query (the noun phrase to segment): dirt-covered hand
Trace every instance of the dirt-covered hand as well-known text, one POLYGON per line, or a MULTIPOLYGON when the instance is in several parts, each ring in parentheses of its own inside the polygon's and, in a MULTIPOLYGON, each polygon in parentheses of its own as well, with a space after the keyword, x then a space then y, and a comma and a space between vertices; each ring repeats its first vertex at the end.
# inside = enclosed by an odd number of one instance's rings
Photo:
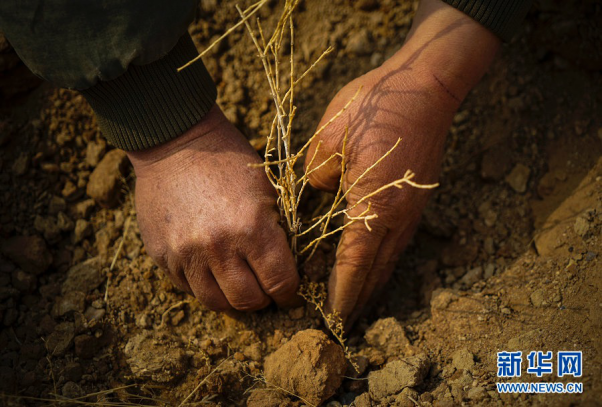
POLYGON ((247 311, 261 309, 273 300, 284 307, 299 302, 296 293, 299 281, 293 257, 289 248, 284 230, 280 227, 274 191, 261 168, 249 168, 248 164, 261 162, 260 158, 240 133, 226 119, 218 107, 214 107, 204 119, 181 136, 165 144, 152 149, 128 154, 136 172, 136 209, 140 228, 147 252, 163 268, 178 287, 194 295, 210 309, 223 311, 233 309, 247 311))
MULTIPOLYGON (((311 146, 305 162, 308 166, 320 143, 316 157, 308 170, 316 167, 335 153, 341 153, 347 127, 348 137, 346 148, 346 173, 343 179, 343 192, 347 191, 365 171, 394 146, 398 139, 402 139, 397 148, 356 184, 346 197, 349 218, 359 216, 371 203, 371 213, 377 214, 377 218, 369 221, 372 232, 359 220, 343 230, 336 254, 336 263, 330 278, 328 304, 331 309, 339 311, 345 318, 360 310, 377 287, 387 281, 400 252, 404 249, 413 234, 430 192, 405 185, 402 189, 390 188, 352 208, 363 197, 385 185, 402 178, 408 169, 417 174, 414 181, 424 184, 437 182, 445 135, 456 105, 448 102, 449 96, 438 94, 438 89, 431 83, 423 83, 404 68, 386 65, 355 80, 342 89, 331 102, 319 127, 339 112, 361 86, 360 93, 345 112, 323 131, 311 146)), ((338 188, 341 175, 341 161, 332 160, 309 176, 311 185, 320 189, 334 192, 338 188)))
MULTIPOLYGON (((481 76, 495 54, 500 40, 463 14, 439 1, 424 1, 415 19, 426 22, 410 34, 411 39, 392 57, 380 67, 349 83, 337 94, 328 107, 318 129, 340 112, 361 87, 358 95, 341 116, 337 118, 313 141, 305 161, 307 171, 317 167, 335 153, 341 153, 347 128, 346 168, 341 187, 345 193, 357 181, 356 185, 347 194, 348 222, 366 210, 370 201, 372 210, 378 217, 369 222, 372 232, 360 221, 351 224, 343 231, 336 253, 336 262, 329 281, 328 308, 339 312, 350 324, 378 287, 382 287, 390 276, 397 258, 412 237, 431 191, 405 185, 402 189, 390 188, 356 206, 359 200, 381 187, 404 177, 408 169, 416 173, 415 182, 422 184, 437 183, 446 134, 455 112, 465 95, 481 76), (359 177, 391 148, 402 138, 396 149, 364 177, 359 177), (460 52, 460 62, 448 49, 460 52), (471 35, 480 39, 466 41, 471 35), (467 42, 462 50, 461 38, 467 42)), ((337 159, 329 162, 311 174, 310 181, 315 188, 336 192, 341 178, 341 161, 337 159)))

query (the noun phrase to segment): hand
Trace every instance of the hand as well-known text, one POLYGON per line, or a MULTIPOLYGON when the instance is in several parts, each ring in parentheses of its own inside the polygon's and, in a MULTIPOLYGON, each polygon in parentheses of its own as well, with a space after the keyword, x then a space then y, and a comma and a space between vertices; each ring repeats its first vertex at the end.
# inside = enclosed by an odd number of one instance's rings
POLYGON ((280 227, 274 190, 262 169, 248 167, 249 163, 261 163, 260 158, 244 138, 226 119, 216 105, 203 120, 181 136, 163 145, 139 152, 128 153, 137 175, 136 194, 136 205, 140 230, 148 253, 166 272, 178 287, 194 295, 208 308, 219 311, 234 309, 244 311, 258 310, 268 305, 273 300, 281 306, 295 305, 299 300, 296 295, 299 279, 284 230, 280 227))
MULTIPOLYGON (((399 146, 354 187, 346 197, 350 217, 358 216, 368 207, 367 201, 355 206, 361 198, 389 183, 402 178, 408 169, 417 174, 414 181, 423 184, 436 183, 439 174, 445 138, 455 111, 468 91, 478 80, 493 57, 500 41, 484 28, 460 12, 438 0, 424 0, 415 19, 414 26, 404 47, 382 66, 346 85, 332 100, 318 128, 335 116, 353 97, 360 87, 360 93, 343 114, 329 125, 311 145, 305 162, 306 166, 313 160, 310 170, 317 167, 335 153, 341 153, 346 129, 349 133, 346 149, 346 173, 342 181, 342 190, 346 192, 359 177, 401 139, 399 146)), ((369 199, 372 210, 379 217, 370 221, 371 231, 361 222, 352 223, 343 231, 336 253, 336 262, 329 281, 328 308, 339 312, 348 325, 354 321, 375 290, 383 286, 390 276, 398 256, 408 243, 416 228, 431 192, 406 185, 401 189, 391 188, 369 199)), ((332 160, 310 175, 311 186, 328 191, 336 191, 341 177, 340 160, 332 160)))

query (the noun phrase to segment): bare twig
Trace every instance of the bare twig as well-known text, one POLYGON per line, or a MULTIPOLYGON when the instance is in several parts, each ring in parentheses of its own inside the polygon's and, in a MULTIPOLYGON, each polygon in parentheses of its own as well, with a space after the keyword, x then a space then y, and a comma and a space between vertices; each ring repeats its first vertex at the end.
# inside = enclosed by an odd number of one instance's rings
POLYGON ((161 320, 159 327, 156 329, 161 329, 165 326, 166 320, 167 315, 172 311, 182 306, 190 303, 190 300, 183 300, 171 306, 165 311, 162 313, 161 320))
POLYGON ((224 39, 239 27, 246 22, 246 20, 253 16, 268 0, 262 0, 249 7, 248 12, 244 19, 240 21, 228 30, 207 48, 196 57, 182 66, 177 69, 178 73, 200 59, 224 39))
MULTIPOLYGON (((122 249, 127 236, 132 219, 132 216, 129 216, 125 223, 122 239, 115 253, 108 271, 111 273, 115 265, 118 257, 122 249)), ((110 281, 111 274, 108 274, 104 299, 105 304, 108 304, 108 297, 109 293, 110 281)))
POLYGON ((217 371, 219 370, 219 369, 224 363, 232 358, 232 356, 229 356, 216 366, 208 375, 203 378, 193 390, 177 407, 181 407, 185 405, 187 401, 193 397, 193 396, 199 389, 208 379, 210 377, 217 371))
POLYGON ((267 387, 271 387, 278 390, 283 392, 300 400, 310 407, 318 407, 301 396, 290 391, 275 384, 270 382, 262 375, 253 375, 247 374, 247 376, 253 379, 257 382, 264 383, 267 387))

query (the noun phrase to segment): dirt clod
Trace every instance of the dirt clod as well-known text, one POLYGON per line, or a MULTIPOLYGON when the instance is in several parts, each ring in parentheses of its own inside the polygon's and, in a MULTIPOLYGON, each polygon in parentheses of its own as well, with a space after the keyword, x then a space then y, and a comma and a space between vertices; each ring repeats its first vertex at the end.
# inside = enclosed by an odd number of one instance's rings
POLYGON ((372 407, 373 405, 372 401, 368 392, 365 392, 355 398, 354 403, 355 406, 360 407, 372 407))
POLYGON ((88 200, 81 201, 74 205, 73 213, 77 218, 81 218, 86 219, 89 217, 93 210, 95 205, 95 201, 92 199, 86 199, 88 200))
POLYGON ((23 270, 38 275, 44 272, 49 267, 52 262, 52 256, 46 245, 45 241, 39 236, 34 235, 32 236, 19 236, 8 239, 1 246, 2 253, 19 266, 23 270))
POLYGON ((79 335, 74 338, 74 347, 75 353, 79 358, 84 359, 90 359, 94 357, 94 356, 98 356, 99 352, 103 346, 106 339, 103 335, 99 335, 101 336, 82 334, 84 335, 79 335))
POLYGON ((69 349, 73 342, 73 339, 75 335, 75 328, 73 323, 68 322, 64 322, 56 326, 54 330, 46 340, 46 347, 50 355, 55 356, 59 356, 64 355, 67 350, 69 349))
POLYGON ((48 205, 48 213, 51 215, 57 215, 61 212, 66 210, 66 201, 62 198, 58 196, 54 195, 55 196, 52 196, 50 201, 48 205))
POLYGON ((370 43, 369 34, 367 30, 363 29, 352 35, 350 37, 347 44, 346 50, 351 53, 357 55, 365 55, 369 54, 372 50, 370 43))
POLYGON ((90 306, 86 310, 84 314, 84 317, 85 315, 87 321, 91 322, 98 321, 106 314, 106 310, 102 308, 100 309, 95 308, 90 306))
POLYGON ((75 243, 81 242, 82 240, 90 235, 92 231, 92 228, 89 222, 83 219, 78 219, 75 224, 75 228, 74 228, 72 241, 75 243))
POLYGON ((541 307, 548 304, 546 302, 546 297, 545 293, 542 289, 538 289, 533 292, 530 297, 532 303, 534 307, 541 307))
POLYGON ((100 271, 100 263, 99 259, 95 257, 74 266, 68 271, 66 279, 62 286, 62 290, 63 294, 73 291, 81 291, 85 293, 89 293, 97 287, 103 282, 103 277, 100 271))
POLYGON ((394 395, 400 392, 407 387, 414 387, 421 384, 429 368, 429 362, 425 355, 418 355, 397 360, 387 363, 382 370, 371 372, 368 377, 368 382, 370 394, 373 399, 379 399, 394 395))
POLYGON ((185 352, 181 347, 172 347, 145 331, 145 332, 131 338, 128 342, 125 348, 125 354, 133 375, 140 379, 151 379, 157 382, 164 383, 169 382, 186 373, 187 359, 185 352))
POLYGON ((471 401, 476 402, 480 402, 487 398, 488 396, 487 392, 484 387, 479 386, 471 389, 467 392, 467 396, 471 401))
POLYGON ((452 302, 457 300, 458 296, 449 290, 440 290, 442 289, 434 291, 432 296, 431 303, 431 308, 441 310, 446 309, 452 302))
POLYGON ((405 347, 410 344, 410 343, 400 322, 393 317, 388 318, 379 319, 366 331, 365 338, 368 344, 384 351, 387 356, 394 355, 402 353, 405 347))
POLYGON ((483 269, 480 267, 476 267, 471 269, 460 279, 460 283, 467 287, 470 287, 482 279, 483 275, 483 269))
POLYGON ((474 355, 465 348, 461 348, 455 352, 452 356, 452 366, 457 369, 470 370, 474 367, 475 364, 474 359, 474 355))
POLYGON ((136 320, 136 324, 139 328, 148 329, 152 327, 153 320, 151 315, 149 314, 143 313, 138 316, 136 320))
POLYGON ((294 320, 298 320, 304 317, 305 313, 305 308, 303 307, 297 307, 299 308, 294 308, 290 310, 289 309, 289 314, 290 318, 294 320))
POLYGON ((342 349, 332 341, 321 331, 311 329, 302 331, 293 336, 291 340, 267 357, 265 363, 265 376, 267 381, 283 388, 315 405, 319 405, 325 400, 333 395, 341 384, 346 367, 346 360, 342 349))
POLYGON ((22 292, 28 293, 32 291, 35 287, 37 282, 36 277, 31 274, 25 272, 21 270, 15 270, 12 274, 12 285, 17 289, 22 292))
POLYGON ((259 361, 262 359, 263 353, 262 355, 261 345, 260 343, 256 343, 246 347, 243 352, 244 356, 249 359, 255 361, 259 361))
POLYGON ((63 374, 66 380, 74 382, 78 382, 82 377, 84 372, 83 368, 81 364, 76 362, 69 362, 65 367, 63 374))
POLYGON ((90 176, 87 188, 87 194, 97 202, 101 206, 109 208, 115 205, 118 199, 121 183, 121 178, 125 173, 128 161, 125 152, 118 150, 113 150, 106 154, 95 169, 90 176))
POLYGON ((29 155, 25 153, 21 153, 15 161, 13 165, 12 169, 15 174, 15 175, 20 176, 24 175, 27 171, 29 169, 30 163, 29 155))
POLYGON ((512 170, 505 178, 506 181, 510 186, 513 190, 519 193, 523 193, 526 191, 527 185, 531 171, 528 167, 524 165, 519 163, 512 170))
POLYGON ((406 388, 401 391, 403 392, 393 396, 387 400, 391 406, 400 407, 415 407, 416 405, 415 401, 419 399, 419 393, 415 390, 410 388, 406 388))
POLYGON ((75 399, 81 397, 85 394, 82 388, 77 384, 73 382, 70 381, 66 383, 65 384, 62 389, 62 395, 67 398, 71 399, 75 399))
POLYGON ((106 143, 89 142, 87 146, 86 151, 86 156, 85 158, 88 165, 92 167, 96 167, 99 163, 104 152, 105 151, 106 143))
POLYGON ((575 232, 576 233, 580 236, 584 236, 588 233, 589 229, 589 223, 586 218, 585 219, 582 215, 575 220, 574 228, 575 232))
POLYGON ((498 148, 493 148, 489 150, 484 154, 481 165, 481 175, 484 179, 497 181, 502 179, 512 165, 511 150, 503 147, 498 148))
POLYGON ((83 313, 85 306, 85 294, 80 291, 71 291, 66 294, 58 299, 53 308, 53 312, 52 313, 55 318, 58 318, 67 314, 71 312, 78 312, 83 313))

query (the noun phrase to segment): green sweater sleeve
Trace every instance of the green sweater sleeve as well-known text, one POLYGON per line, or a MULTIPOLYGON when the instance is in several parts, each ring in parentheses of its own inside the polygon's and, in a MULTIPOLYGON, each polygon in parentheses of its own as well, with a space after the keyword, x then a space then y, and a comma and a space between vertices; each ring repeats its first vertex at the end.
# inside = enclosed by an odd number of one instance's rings
POLYGON ((180 73, 175 70, 198 54, 186 29, 196 14, 198 0, 183 0, 172 2, 161 0, 103 0, 93 1, 71 0, 1 0, 0 5, 0 27, 20 57, 33 73, 58 86, 81 91, 95 111, 102 133, 113 145, 126 150, 139 150, 157 145, 180 135, 201 119, 215 103, 216 89, 210 76, 200 61, 180 73))
POLYGON ((487 28, 499 37, 506 42, 510 40, 516 32, 528 11, 533 0, 442 0, 446 3, 454 7, 463 12, 487 28))
POLYGON ((196 62, 179 73, 176 69, 199 55, 190 36, 187 32, 165 57, 146 65, 131 65, 124 74, 113 80, 100 82, 82 92, 96 114, 98 123, 105 137, 116 147, 129 151, 146 149, 168 141, 184 133, 203 118, 215 103, 217 95, 215 84, 201 61, 196 62))

